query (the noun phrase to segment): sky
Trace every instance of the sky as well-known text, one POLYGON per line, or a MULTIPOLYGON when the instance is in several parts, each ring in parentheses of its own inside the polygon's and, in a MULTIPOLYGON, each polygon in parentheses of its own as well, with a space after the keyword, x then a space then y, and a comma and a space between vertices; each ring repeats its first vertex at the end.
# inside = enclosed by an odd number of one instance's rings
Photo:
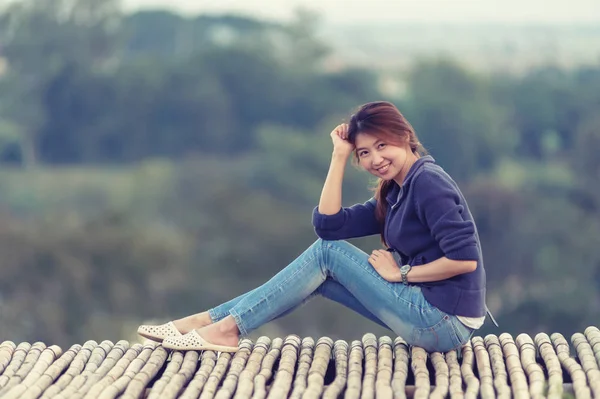
POLYGON ((361 23, 406 21, 417 22, 443 22, 460 23, 467 22, 484 23, 489 22, 512 23, 558 23, 563 24, 600 22, 600 0, 422 0, 122 0, 127 11, 153 7, 167 8, 186 14, 236 12, 263 18, 288 20, 297 6, 303 6, 319 12, 324 18, 325 22, 338 23, 344 22, 361 23))

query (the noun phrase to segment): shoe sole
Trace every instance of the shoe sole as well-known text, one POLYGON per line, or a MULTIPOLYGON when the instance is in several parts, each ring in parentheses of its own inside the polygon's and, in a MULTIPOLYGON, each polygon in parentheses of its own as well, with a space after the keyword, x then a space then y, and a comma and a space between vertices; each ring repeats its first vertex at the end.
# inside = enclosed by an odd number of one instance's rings
POLYGON ((151 340, 155 342, 162 343, 165 338, 162 338, 155 336, 150 335, 143 333, 138 332, 138 336, 139 335, 147 339, 151 340))
POLYGON ((234 353, 239 351, 239 347, 232 347, 216 345, 205 345, 193 347, 180 348, 167 345, 165 346, 163 342, 163 348, 179 351, 210 351, 226 353, 234 353))

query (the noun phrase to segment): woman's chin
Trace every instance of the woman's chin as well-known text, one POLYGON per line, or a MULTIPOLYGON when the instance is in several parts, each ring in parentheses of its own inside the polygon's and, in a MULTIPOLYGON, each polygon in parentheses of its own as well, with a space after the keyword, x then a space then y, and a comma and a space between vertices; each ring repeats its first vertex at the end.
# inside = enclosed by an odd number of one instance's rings
POLYGON ((385 173, 381 173, 377 171, 373 170, 369 170, 369 173, 378 178, 382 180, 386 181, 395 180, 393 179, 397 176, 390 170, 389 170, 385 173))
POLYGON ((378 174, 374 174, 382 180, 387 181, 391 181, 395 180, 398 175, 392 174, 394 173, 388 173, 384 174, 376 173, 378 174))
POLYGON ((387 174, 383 175, 379 173, 371 173, 371 174, 379 179, 386 181, 394 180, 392 179, 395 177, 390 174, 387 174))

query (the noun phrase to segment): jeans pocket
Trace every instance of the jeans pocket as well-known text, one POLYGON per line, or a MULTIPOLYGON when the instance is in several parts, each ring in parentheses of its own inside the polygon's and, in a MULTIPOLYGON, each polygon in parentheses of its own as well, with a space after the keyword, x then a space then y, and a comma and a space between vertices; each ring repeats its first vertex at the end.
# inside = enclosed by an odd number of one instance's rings
POLYGON ((414 328, 412 336, 411 345, 423 348, 428 352, 448 352, 462 346, 461 339, 457 333, 452 318, 455 317, 442 312, 438 310, 439 320, 430 327, 424 328, 414 328))
POLYGON ((451 323, 453 327, 458 340, 460 342, 459 346, 466 344, 470 340, 476 330, 467 326, 463 323, 455 316, 451 316, 451 323))

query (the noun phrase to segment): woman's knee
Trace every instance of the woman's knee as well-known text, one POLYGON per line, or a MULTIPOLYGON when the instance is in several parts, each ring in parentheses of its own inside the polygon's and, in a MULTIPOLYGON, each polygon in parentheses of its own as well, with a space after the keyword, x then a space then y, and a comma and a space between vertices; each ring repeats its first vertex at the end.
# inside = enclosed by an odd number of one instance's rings
POLYGON ((354 269, 365 269, 370 273, 374 272, 368 262, 368 256, 364 251, 344 240, 334 240, 336 241, 318 239, 315 243, 313 251, 318 251, 313 254, 318 261, 325 274, 337 280, 336 273, 342 271, 347 274, 349 272, 349 268, 354 269))
POLYGON ((329 240, 321 238, 318 238, 309 248, 309 250, 321 252, 323 254, 324 254, 331 249, 337 247, 341 246, 345 241, 339 240, 329 240))
POLYGON ((315 244, 320 245, 327 245, 330 243, 335 243, 340 241, 342 240, 333 240, 329 239, 317 238, 317 241, 316 239, 315 244))
POLYGON ((361 264, 368 259, 368 255, 363 251, 359 248, 345 240, 323 240, 319 239, 318 242, 324 254, 328 254, 333 253, 337 255, 343 255, 344 258, 349 261, 351 260, 355 263, 361 264))
POLYGON ((347 249, 352 248, 357 249, 357 248, 345 240, 330 240, 326 239, 318 238, 313 245, 316 245, 326 250, 333 248, 340 248, 347 249))

